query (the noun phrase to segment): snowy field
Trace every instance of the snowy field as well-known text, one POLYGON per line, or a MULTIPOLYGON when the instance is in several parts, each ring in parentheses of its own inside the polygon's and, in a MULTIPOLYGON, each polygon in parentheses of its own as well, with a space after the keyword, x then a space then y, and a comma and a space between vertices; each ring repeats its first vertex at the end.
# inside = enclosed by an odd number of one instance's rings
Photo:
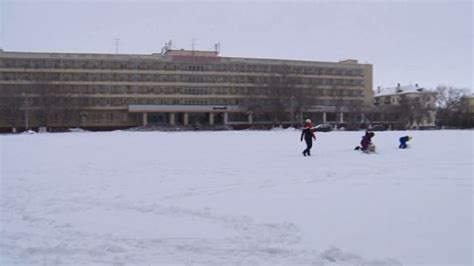
POLYGON ((374 140, 379 154, 367 155, 354 150, 364 132, 341 132, 319 133, 311 157, 302 157, 303 143, 299 141, 300 130, 273 131, 179 132, 170 133, 156 132, 65 133, 0 136, 1 170, 0 265, 245 265, 472 265, 473 243, 473 131, 452 131, 376 132, 374 140), (398 150, 398 137, 409 134, 414 137, 408 150, 398 150))

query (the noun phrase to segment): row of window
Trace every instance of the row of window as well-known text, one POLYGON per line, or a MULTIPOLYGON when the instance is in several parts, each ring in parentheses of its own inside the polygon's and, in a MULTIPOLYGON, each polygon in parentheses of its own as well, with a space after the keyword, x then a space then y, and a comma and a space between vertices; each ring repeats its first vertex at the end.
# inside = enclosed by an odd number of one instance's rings
POLYGON ((34 59, 6 59, 0 61, 0 68, 31 68, 38 69, 42 68, 69 69, 120 69, 143 70, 171 70, 196 71, 240 72, 261 73, 284 73, 324 75, 359 76, 363 76, 363 69, 357 68, 341 68, 319 67, 296 66, 280 65, 248 64, 223 63, 205 64, 198 65, 178 62, 140 61, 105 61, 83 60, 34 59))
POLYGON ((88 98, 88 106, 123 106, 137 104, 141 104, 148 105, 146 104, 161 105, 238 105, 242 103, 242 99, 222 99, 218 98, 210 99, 191 99, 169 98, 117 98, 113 99, 107 98, 88 98))
MULTIPOLYGON (((0 90, 0 94, 5 96, 20 93, 47 95, 88 94, 86 95, 109 94, 145 94, 168 95, 174 95, 178 94, 185 95, 236 95, 245 96, 250 95, 254 96, 263 95, 275 95, 275 88, 269 87, 176 87, 136 86, 121 86, 99 85, 47 85, 39 86, 35 84, 7 84, 0 90)), ((292 92, 297 95, 320 96, 325 96, 338 97, 342 96, 351 97, 364 97, 364 90, 361 88, 340 88, 336 89, 318 88, 297 88, 292 92)), ((288 95, 292 93, 289 89, 285 89, 288 95)))
POLYGON ((355 86, 364 86, 364 81, 360 79, 340 79, 318 78, 300 78, 287 81, 280 77, 274 76, 206 76, 180 75, 141 74, 109 73, 20 73, 0 72, 0 80, 9 81, 51 82, 52 81, 85 81, 120 82, 172 82, 195 83, 226 83, 249 84, 265 84, 284 85, 288 84, 307 85, 332 85, 355 86))
MULTIPOLYGON (((73 112, 65 112, 59 111, 57 112, 51 111, 47 113, 33 110, 29 115, 30 125, 34 125, 39 124, 45 125, 46 123, 50 125, 59 124, 69 124, 70 126, 74 125, 75 126, 83 124, 96 124, 121 123, 125 123, 133 119, 132 114, 125 113, 123 112, 119 113, 103 112, 99 113, 95 112, 84 112, 84 116, 80 117, 82 116, 77 111, 73 112)), ((15 119, 21 124, 22 124, 25 118, 22 115, 15 119)))
MULTIPOLYGON (((224 99, 220 98, 204 99, 194 99, 172 98, 114 98, 92 97, 50 97, 46 98, 38 97, 30 97, 28 98, 15 98, 15 106, 21 107, 32 108, 40 107, 53 109, 57 108, 70 109, 88 107, 126 107, 127 105, 138 104, 172 105, 237 105, 242 104, 242 99, 224 99)), ((11 105, 14 101, 9 100, 5 101, 11 105)))
MULTIPOLYGON (((173 98, 117 98, 95 97, 50 97, 46 98, 42 97, 31 97, 27 98, 14 98, 17 102, 17 106, 21 106, 30 108, 35 107, 43 107, 52 109, 56 108, 71 109, 86 107, 124 107, 128 105, 137 104, 173 105, 245 105, 248 99, 211 98, 197 99, 173 98)), ((322 99, 315 98, 308 100, 308 104, 329 106, 342 105, 346 106, 356 104, 362 104, 362 100, 354 100, 346 99, 342 100, 334 99, 322 99)), ((257 101, 262 105, 270 104, 274 101, 270 98, 261 98, 257 101)), ((12 101, 7 102, 12 103, 12 101)))

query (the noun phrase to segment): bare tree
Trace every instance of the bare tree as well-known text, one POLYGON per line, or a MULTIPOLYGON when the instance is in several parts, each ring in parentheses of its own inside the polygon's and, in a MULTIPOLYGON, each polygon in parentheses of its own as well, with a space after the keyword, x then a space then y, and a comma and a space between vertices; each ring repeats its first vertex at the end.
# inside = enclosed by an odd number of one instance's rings
POLYGON ((436 98, 437 104, 439 108, 454 109, 458 108, 462 98, 468 94, 469 90, 464 88, 457 88, 441 85, 436 88, 436 98))
POLYGON ((279 66, 275 66, 276 70, 268 83, 263 87, 259 88, 261 93, 251 93, 244 104, 252 113, 258 117, 264 117, 274 123, 279 125, 287 121, 294 125, 296 117, 302 112, 303 112, 309 103, 310 103, 309 96, 301 85, 302 82, 301 77, 294 73, 289 65, 281 65, 279 66))
POLYGON ((351 130, 356 130, 360 129, 362 123, 364 122, 363 119, 367 114, 368 113, 364 105, 363 101, 359 100, 348 100, 345 105, 346 111, 346 115, 347 114, 345 119, 346 123, 346 129, 351 130))
POLYGON ((32 106, 32 110, 34 111, 36 119, 36 125, 39 127, 46 127, 49 131, 54 129, 53 128, 61 130, 67 127, 80 127, 84 116, 81 117, 81 111, 84 115, 83 109, 87 103, 84 101, 84 97, 79 97, 71 92, 69 91, 63 92, 59 92, 58 87, 54 86, 45 76, 38 76, 33 85, 33 92, 34 106, 32 106))
POLYGON ((87 112, 85 111, 87 104, 87 97, 83 96, 80 97, 71 93, 61 94, 61 108, 60 112, 62 113, 61 118, 61 125, 64 127, 83 127, 87 116, 87 112))
POLYGON ((401 128, 402 126, 403 130, 404 128, 411 127, 414 125, 416 119, 415 115, 416 117, 415 110, 421 107, 420 106, 419 98, 410 98, 406 96, 408 95, 401 95, 400 98, 400 104, 396 106, 395 106, 394 110, 395 118, 399 118, 397 119, 401 128))
POLYGON ((276 124, 280 124, 289 119, 287 111, 291 108, 290 97, 291 93, 288 89, 289 84, 287 84, 288 80, 289 70, 287 66, 282 66, 282 68, 279 68, 278 74, 272 77, 269 85, 270 89, 267 95, 268 103, 268 111, 272 120, 276 124))
POLYGON ((2 99, 0 102, 0 125, 4 125, 9 127, 14 128, 22 126, 19 122, 22 115, 22 108, 25 104, 24 100, 21 95, 11 88, 0 88, 0 98, 2 99))
POLYGON ((252 115, 255 121, 256 120, 263 120, 266 114, 266 109, 268 109, 266 106, 266 102, 267 98, 265 94, 263 96, 258 90, 262 91, 266 89, 266 88, 261 87, 263 88, 254 88, 248 91, 247 96, 242 102, 242 105, 246 107, 248 111, 248 113, 252 115))
POLYGON ((39 127, 44 127, 49 131, 53 130, 53 128, 61 128, 65 123, 65 110, 74 107, 68 99, 69 95, 64 93, 60 93, 57 86, 53 83, 54 77, 49 76, 47 73, 37 73, 34 77, 31 94, 33 101, 32 111, 34 111, 35 125, 39 127))
POLYGON ((344 98, 344 91, 336 86, 332 86, 330 90, 331 95, 333 99, 332 101, 333 103, 336 120, 336 124, 339 124, 340 121, 344 111, 346 108, 346 101, 344 98))
POLYGON ((279 75, 276 74, 270 77, 270 81, 266 85, 258 84, 261 86, 253 88, 248 92, 248 96, 242 104, 247 107, 248 111, 252 113, 256 119, 261 122, 264 121, 271 121, 275 123, 279 123, 284 120, 285 112, 286 112, 283 97, 284 93, 284 89, 279 75))
POLYGON ((58 100, 60 96, 54 92, 53 88, 47 83, 44 82, 36 84, 35 93, 37 100, 36 111, 38 120, 37 122, 39 127, 45 127, 49 130, 54 125, 53 122, 55 118, 61 111, 61 106, 58 100))
POLYGON ((450 87, 446 86, 438 86, 436 90, 437 95, 437 123, 439 126, 456 127, 469 127, 469 118, 468 109, 466 98, 468 94, 469 90, 467 89, 450 87))

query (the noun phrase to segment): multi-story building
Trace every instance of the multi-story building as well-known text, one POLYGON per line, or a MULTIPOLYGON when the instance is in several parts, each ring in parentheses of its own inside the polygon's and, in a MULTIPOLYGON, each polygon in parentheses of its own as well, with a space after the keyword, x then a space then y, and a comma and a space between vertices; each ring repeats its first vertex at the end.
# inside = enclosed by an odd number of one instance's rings
POLYGON ((151 125, 155 124, 188 125, 197 123, 215 125, 248 126, 254 124, 300 122, 302 118, 310 117, 317 123, 342 124, 355 117, 354 113, 372 104, 372 65, 359 63, 355 60, 346 60, 338 62, 322 62, 287 60, 221 57, 217 51, 194 51, 165 49, 162 53, 149 55, 121 54, 41 53, 0 51, 0 93, 2 100, 0 107, 0 129, 5 132, 15 128, 19 129, 45 127, 53 129, 72 127, 81 127, 93 129, 109 129, 151 125))
POLYGON ((474 94, 470 94, 466 96, 465 96, 464 100, 466 103, 468 111, 468 113, 473 114, 474 114, 474 94))
POLYGON ((436 103, 436 93, 417 86, 419 84, 402 86, 399 83, 396 87, 386 88, 378 87, 374 97, 374 102, 375 108, 374 115, 371 122, 375 124, 384 124, 389 127, 397 129, 435 127, 436 103))
POLYGON ((465 109, 467 110, 463 111, 466 113, 467 118, 466 120, 468 121, 462 121, 462 127, 469 128, 474 128, 474 94, 469 94, 462 98, 462 104, 465 109))

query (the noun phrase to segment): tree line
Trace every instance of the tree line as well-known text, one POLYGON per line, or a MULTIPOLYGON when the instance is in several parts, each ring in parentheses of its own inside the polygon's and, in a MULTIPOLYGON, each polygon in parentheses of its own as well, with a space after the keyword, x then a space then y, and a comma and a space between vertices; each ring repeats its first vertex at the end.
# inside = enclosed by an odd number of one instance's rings
POLYGON ((437 115, 436 113, 437 124, 441 127, 466 128, 474 128, 474 106, 469 104, 474 104, 469 102, 473 100, 474 95, 469 95, 469 89, 463 88, 457 88, 445 85, 436 87, 437 99, 437 115))
POLYGON ((51 86, 46 82, 36 82, 30 86, 29 91, 19 91, 14 88, 0 88, 0 127, 18 128, 27 130, 33 128, 44 127, 50 132, 53 128, 57 130, 63 130, 69 127, 80 127, 82 122, 84 113, 83 109, 87 107, 86 101, 84 101, 85 97, 78 97, 69 93, 59 93, 51 86))

